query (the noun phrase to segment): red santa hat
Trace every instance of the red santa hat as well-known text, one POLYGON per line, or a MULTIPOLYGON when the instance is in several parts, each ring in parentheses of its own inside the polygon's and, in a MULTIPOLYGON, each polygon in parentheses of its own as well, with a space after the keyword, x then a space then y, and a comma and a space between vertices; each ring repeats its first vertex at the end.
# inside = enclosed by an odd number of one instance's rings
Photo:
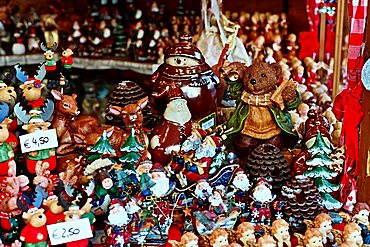
POLYGON ((148 157, 149 156, 144 155, 143 156, 142 155, 138 161, 138 164, 152 164, 151 158, 150 160, 148 157))
POLYGON ((163 167, 160 163, 156 162, 157 163, 154 163, 151 170, 149 170, 153 173, 154 172, 164 172, 164 168, 163 167))
POLYGON ((220 137, 214 136, 206 136, 205 140, 206 139, 209 140, 210 144, 216 148, 217 147, 221 146, 222 139, 220 137))
POLYGON ((110 204, 110 208, 111 207, 118 204, 118 205, 122 206, 122 202, 118 199, 116 199, 116 198, 112 200, 110 204))
POLYGON ((239 167, 235 169, 235 174, 241 173, 245 173, 245 171, 241 168, 239 167))
POLYGON ((258 178, 256 182, 257 186, 259 184, 263 184, 267 187, 270 188, 271 186, 269 181, 265 178, 261 177, 262 178, 258 178))
POLYGON ((200 128, 199 129, 195 129, 194 131, 196 134, 198 138, 203 139, 207 136, 207 131, 204 130, 200 128))

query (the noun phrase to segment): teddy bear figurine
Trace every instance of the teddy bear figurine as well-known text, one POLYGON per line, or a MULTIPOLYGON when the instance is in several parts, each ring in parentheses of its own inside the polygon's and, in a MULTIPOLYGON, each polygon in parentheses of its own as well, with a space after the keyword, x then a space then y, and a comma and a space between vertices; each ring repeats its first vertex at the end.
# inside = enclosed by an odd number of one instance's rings
POLYGON ((280 148, 294 146, 298 140, 298 135, 293 126, 289 111, 297 108, 301 101, 301 96, 296 90, 296 86, 292 80, 286 81, 279 85, 278 80, 282 70, 280 64, 269 64, 261 62, 257 62, 248 67, 244 73, 245 77, 243 79, 244 90, 241 96, 241 100, 238 104, 233 114, 230 118, 227 124, 227 129, 230 130, 227 134, 225 145, 231 147, 234 142, 236 153, 242 160, 247 156, 249 152, 262 143, 267 143, 272 144, 280 148))

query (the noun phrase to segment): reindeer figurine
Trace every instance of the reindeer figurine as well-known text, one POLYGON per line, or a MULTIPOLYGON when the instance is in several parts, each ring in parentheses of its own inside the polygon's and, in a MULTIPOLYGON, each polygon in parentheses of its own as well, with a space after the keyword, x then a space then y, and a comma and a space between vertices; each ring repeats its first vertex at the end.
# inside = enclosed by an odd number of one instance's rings
MULTIPOLYGON (((142 111, 148 103, 148 98, 146 97, 133 104, 129 104, 123 107, 113 106, 108 108, 111 113, 118 116, 122 117, 124 123, 126 128, 122 129, 116 126, 111 126, 107 125, 95 128, 93 132, 87 133, 74 133, 73 137, 75 142, 79 144, 80 146, 85 148, 88 153, 91 149, 102 135, 104 130, 106 131, 110 143, 114 149, 117 156, 121 157, 122 153, 120 149, 130 135, 132 127, 135 131, 136 137, 147 150, 149 144, 149 140, 147 134, 151 131, 143 127, 143 115, 142 111)), ((148 157, 151 154, 145 152, 148 157)))
POLYGON ((39 68, 36 75, 33 77, 28 77, 22 69, 19 64, 14 66, 16 73, 16 78, 23 83, 19 86, 22 91, 19 97, 19 102, 14 106, 14 111, 19 120, 24 123, 28 123, 31 117, 34 112, 40 113, 42 120, 46 121, 50 119, 53 113, 54 109, 54 104, 52 100, 48 99, 44 100, 41 96, 42 96, 42 89, 46 86, 40 82, 45 78, 45 74, 46 76, 45 64, 42 64, 39 68))
POLYGON ((47 48, 47 46, 43 43, 42 42, 40 46, 42 51, 44 51, 45 63, 45 67, 46 71, 52 71, 56 70, 56 62, 54 58, 54 51, 57 49, 58 45, 56 42, 54 42, 51 48, 47 48))
POLYGON ((79 134, 87 136, 91 133, 95 133, 97 129, 101 127, 100 121, 92 116, 78 116, 80 112, 78 108, 76 99, 77 95, 76 94, 68 95, 63 95, 60 91, 52 90, 51 92, 56 102, 55 107, 55 114, 52 123, 52 127, 56 129, 59 145, 57 149, 57 154, 62 155, 68 154, 73 152, 76 148, 75 141, 73 137, 74 134, 79 134))

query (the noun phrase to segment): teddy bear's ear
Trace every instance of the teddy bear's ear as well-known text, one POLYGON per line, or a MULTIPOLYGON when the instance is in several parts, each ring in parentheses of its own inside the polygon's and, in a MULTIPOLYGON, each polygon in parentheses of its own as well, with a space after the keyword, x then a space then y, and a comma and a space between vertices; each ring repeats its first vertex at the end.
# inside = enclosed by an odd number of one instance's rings
POLYGON ((270 65, 271 67, 274 71, 276 76, 279 77, 282 72, 282 68, 281 68, 280 64, 276 63, 274 63, 270 65))

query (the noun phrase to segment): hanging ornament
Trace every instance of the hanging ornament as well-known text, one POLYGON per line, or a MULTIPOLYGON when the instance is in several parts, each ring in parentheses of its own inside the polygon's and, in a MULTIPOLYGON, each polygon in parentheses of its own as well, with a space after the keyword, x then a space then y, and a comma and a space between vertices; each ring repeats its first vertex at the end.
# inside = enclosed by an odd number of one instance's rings
POLYGON ((362 69, 361 78, 363 84, 365 88, 365 89, 370 90, 370 59, 368 59, 364 65, 362 69))

